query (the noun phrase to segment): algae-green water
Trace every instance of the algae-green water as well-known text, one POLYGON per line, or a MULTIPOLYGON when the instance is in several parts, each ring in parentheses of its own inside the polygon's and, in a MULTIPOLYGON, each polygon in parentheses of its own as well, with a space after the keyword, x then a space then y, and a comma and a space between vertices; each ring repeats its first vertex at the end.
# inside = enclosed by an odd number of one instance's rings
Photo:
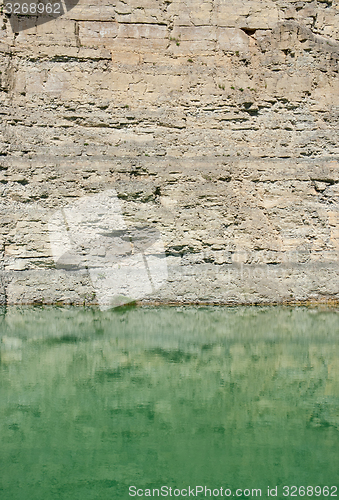
POLYGON ((180 307, 118 309, 104 312, 94 308, 12 308, 0 310, 1 363, 0 373, 0 500, 98 499, 161 498, 255 498, 278 498, 300 497, 315 498, 336 497, 339 472, 339 315, 336 309, 269 307, 180 307))

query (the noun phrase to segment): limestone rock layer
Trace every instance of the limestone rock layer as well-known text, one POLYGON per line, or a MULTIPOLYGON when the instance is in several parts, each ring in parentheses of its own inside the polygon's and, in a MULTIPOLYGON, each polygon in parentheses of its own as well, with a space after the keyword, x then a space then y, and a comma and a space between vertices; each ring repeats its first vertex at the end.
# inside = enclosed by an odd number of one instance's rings
POLYGON ((97 0, 90 2, 81 1, 55 20, 31 26, 24 15, 16 19, 3 12, 0 34, 0 303, 95 303, 95 290, 88 273, 80 269, 58 269, 53 259, 48 224, 54 213, 81 198, 114 189, 121 204, 126 226, 155 228, 162 236, 168 269, 168 280, 158 289, 145 293, 144 302, 266 303, 305 300, 339 300, 339 205, 338 130, 339 107, 339 1, 229 0, 143 0, 97 0))

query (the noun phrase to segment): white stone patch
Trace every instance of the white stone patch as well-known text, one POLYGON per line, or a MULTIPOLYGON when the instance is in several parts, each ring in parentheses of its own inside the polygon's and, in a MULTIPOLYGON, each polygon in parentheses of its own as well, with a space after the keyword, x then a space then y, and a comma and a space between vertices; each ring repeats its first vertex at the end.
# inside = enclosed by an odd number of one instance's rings
POLYGON ((85 197, 56 212, 50 220, 48 225, 52 252, 56 267, 68 271, 87 270, 96 294, 99 305, 102 310, 122 305, 144 297, 161 287, 167 279, 167 266, 163 242, 160 234, 154 227, 131 227, 126 224, 122 215, 120 203, 115 190, 109 190, 93 196, 85 197))

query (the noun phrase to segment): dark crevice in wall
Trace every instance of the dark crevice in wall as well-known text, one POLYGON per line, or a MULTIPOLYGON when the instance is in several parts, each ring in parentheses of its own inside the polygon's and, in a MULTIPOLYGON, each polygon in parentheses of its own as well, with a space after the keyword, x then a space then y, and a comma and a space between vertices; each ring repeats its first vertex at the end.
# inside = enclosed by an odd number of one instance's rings
POLYGON ((240 28, 245 34, 249 36, 253 36, 255 34, 256 30, 256 29, 249 28, 245 27, 247 28, 240 28))

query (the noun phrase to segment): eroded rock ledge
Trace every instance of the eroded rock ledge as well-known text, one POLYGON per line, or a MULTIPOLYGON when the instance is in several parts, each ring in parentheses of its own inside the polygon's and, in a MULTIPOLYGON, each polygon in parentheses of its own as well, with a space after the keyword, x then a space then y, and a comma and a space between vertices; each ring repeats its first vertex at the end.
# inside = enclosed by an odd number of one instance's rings
POLYGON ((0 131, 0 229, 0 303, 95 303, 95 293, 86 273, 54 269, 47 224, 52 213, 78 198, 113 188, 117 191, 127 223, 153 225, 162 233, 170 276, 165 286, 143 299, 152 302, 265 303, 305 300, 339 300, 339 205, 338 122, 339 112, 339 5, 337 1, 190 1, 130 1, 81 3, 55 21, 14 33, 7 16, 3 15, 0 36, 0 131))

